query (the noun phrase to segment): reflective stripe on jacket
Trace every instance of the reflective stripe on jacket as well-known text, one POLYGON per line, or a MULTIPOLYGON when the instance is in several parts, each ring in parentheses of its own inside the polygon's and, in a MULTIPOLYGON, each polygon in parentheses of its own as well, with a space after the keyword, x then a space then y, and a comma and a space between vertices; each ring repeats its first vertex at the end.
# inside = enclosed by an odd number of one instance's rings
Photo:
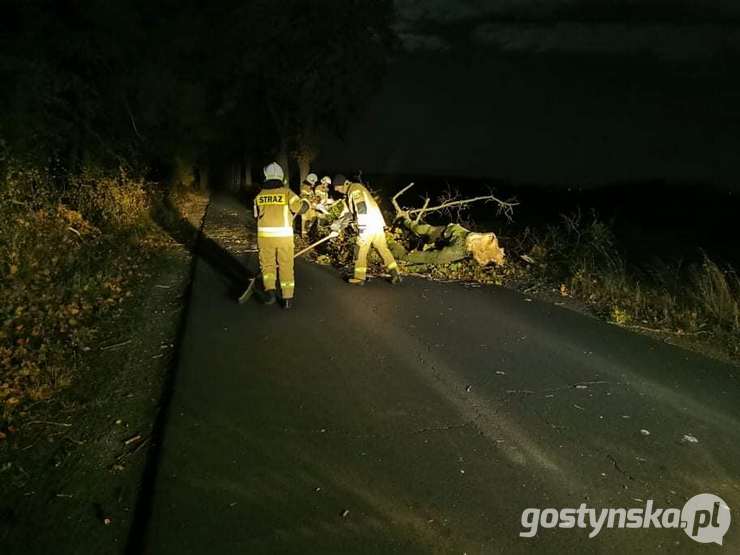
POLYGON ((351 183, 347 190, 347 196, 349 209, 355 218, 360 231, 374 232, 383 230, 385 226, 385 222, 381 212, 376 202, 369 191, 362 184, 356 183, 351 183))
POLYGON ((300 212, 303 201, 286 186, 274 187, 276 188, 266 187, 259 192, 254 201, 254 214, 257 221, 258 237, 293 237, 293 220, 292 215, 300 212))

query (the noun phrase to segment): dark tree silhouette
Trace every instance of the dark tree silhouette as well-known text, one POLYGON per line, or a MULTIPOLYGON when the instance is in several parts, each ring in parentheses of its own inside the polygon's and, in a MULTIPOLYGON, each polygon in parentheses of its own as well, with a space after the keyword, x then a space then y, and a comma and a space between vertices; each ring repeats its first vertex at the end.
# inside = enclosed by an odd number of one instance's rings
POLYGON ((287 0, 281 3, 268 0, 205 2, 198 0, 168 0, 153 3, 144 0, 70 1, 46 0, 7 0, 0 9, 0 105, 4 106, 0 126, 0 145, 14 156, 45 165, 53 158, 68 172, 78 171, 85 163, 103 166, 200 166, 204 172, 214 152, 233 161, 278 152, 297 159, 303 173, 318 147, 317 138, 322 128, 341 134, 353 114, 379 82, 395 41, 391 26, 394 11, 391 0, 287 0))

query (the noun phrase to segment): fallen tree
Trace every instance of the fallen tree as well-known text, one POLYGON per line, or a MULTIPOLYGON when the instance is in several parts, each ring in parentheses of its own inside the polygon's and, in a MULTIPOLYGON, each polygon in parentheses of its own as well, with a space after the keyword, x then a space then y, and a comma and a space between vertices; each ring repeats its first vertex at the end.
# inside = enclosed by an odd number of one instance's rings
POLYGON ((430 198, 426 198, 421 208, 402 208, 398 198, 414 186, 413 182, 394 195, 391 201, 395 211, 395 223, 401 226, 421 241, 421 245, 413 249, 407 249, 396 242, 394 251, 397 257, 410 264, 444 265, 471 257, 482 267, 490 264, 503 265, 505 257, 504 249, 500 245, 494 232, 474 232, 457 223, 450 223, 446 225, 432 225, 425 222, 423 217, 434 212, 447 212, 466 207, 472 203, 496 203, 498 213, 510 218, 516 203, 499 199, 492 194, 463 199, 448 198, 433 206, 429 206, 430 198))

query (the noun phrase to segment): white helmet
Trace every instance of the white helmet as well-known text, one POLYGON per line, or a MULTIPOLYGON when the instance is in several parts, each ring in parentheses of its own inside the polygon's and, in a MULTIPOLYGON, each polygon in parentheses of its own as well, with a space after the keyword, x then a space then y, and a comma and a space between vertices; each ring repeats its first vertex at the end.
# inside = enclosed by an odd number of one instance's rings
POLYGON ((328 176, 323 176, 321 179, 320 183, 327 186, 331 184, 331 178, 328 176))
POLYGON ((306 178, 305 180, 310 184, 313 186, 315 185, 318 179, 318 176, 314 173, 309 173, 306 178))
POLYGON ((266 180, 276 180, 283 181, 284 175, 283 170, 280 165, 274 162, 265 167, 263 170, 266 180))

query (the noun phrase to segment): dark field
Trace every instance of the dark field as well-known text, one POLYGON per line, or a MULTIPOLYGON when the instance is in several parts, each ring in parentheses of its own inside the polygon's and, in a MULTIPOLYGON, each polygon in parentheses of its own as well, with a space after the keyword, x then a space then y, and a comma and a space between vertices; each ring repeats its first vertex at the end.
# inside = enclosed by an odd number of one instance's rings
POLYGON ((740 213, 740 195, 708 186, 656 182, 616 185, 594 188, 560 190, 546 186, 505 184, 499 181, 456 177, 422 177, 406 175, 366 176, 372 188, 383 196, 390 210, 389 196, 412 181, 417 185, 402 198, 408 204, 422 204, 421 200, 426 193, 433 198, 450 190, 459 192, 461 198, 491 191, 502 200, 514 198, 519 202, 511 222, 496 214, 492 205, 473 207, 461 217, 478 229, 493 230, 505 240, 521 233, 528 227, 537 230, 563 221, 562 215, 575 216, 580 213, 581 221, 589 221, 593 214, 611 227, 621 253, 628 262, 641 266, 658 264, 679 265, 701 261, 704 253, 721 264, 731 264, 736 268, 740 266, 740 246, 737 239, 737 218, 740 213))

